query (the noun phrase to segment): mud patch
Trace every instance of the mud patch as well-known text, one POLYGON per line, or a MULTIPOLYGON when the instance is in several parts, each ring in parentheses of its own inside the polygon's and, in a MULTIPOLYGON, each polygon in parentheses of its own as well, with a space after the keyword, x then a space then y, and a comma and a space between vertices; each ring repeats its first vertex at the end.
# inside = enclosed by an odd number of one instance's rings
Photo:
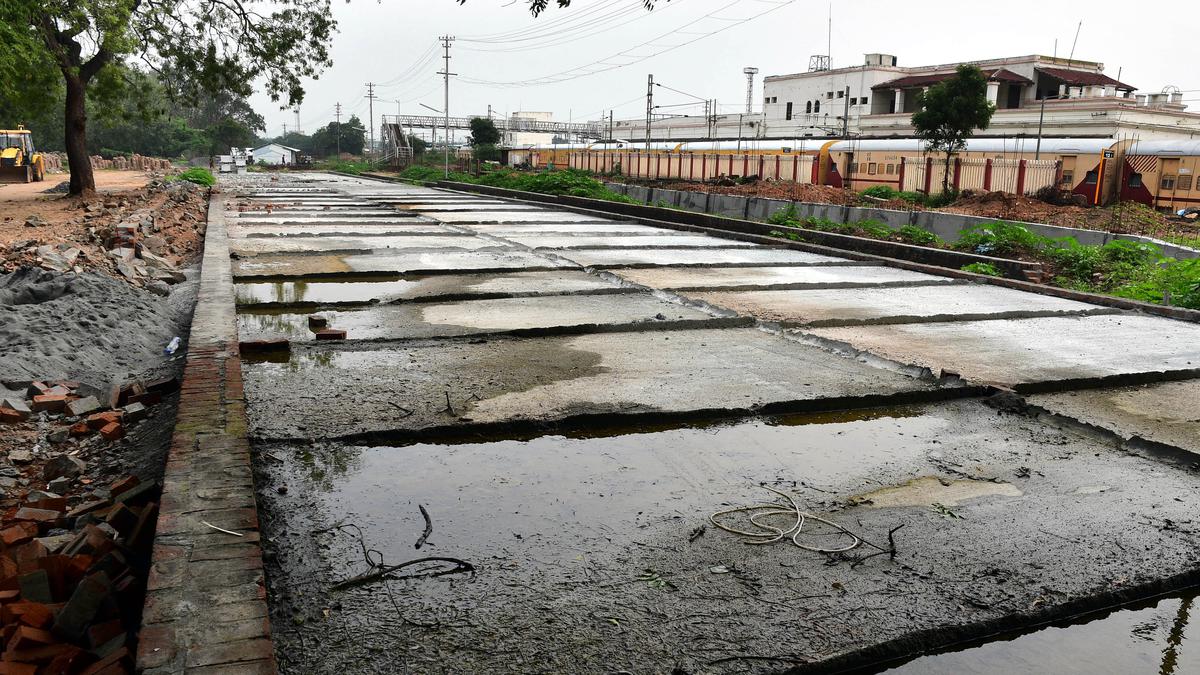
POLYGON ((930 476, 926 476, 912 480, 898 486, 883 488, 851 497, 851 502, 881 508, 942 505, 949 506, 956 506, 965 501, 992 496, 1019 497, 1023 495, 1022 491, 1010 483, 968 480, 951 480, 930 476))

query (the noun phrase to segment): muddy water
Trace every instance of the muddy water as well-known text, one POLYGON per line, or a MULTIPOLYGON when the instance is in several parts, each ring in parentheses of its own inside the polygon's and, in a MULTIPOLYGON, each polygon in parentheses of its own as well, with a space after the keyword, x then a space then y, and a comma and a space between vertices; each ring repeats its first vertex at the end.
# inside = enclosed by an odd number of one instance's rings
POLYGON ((874 672, 890 675, 1027 675, 1054 674, 1192 675, 1200 672, 1200 598, 1196 590, 1071 623, 1045 627, 1031 632, 954 651, 919 657, 901 665, 874 672))

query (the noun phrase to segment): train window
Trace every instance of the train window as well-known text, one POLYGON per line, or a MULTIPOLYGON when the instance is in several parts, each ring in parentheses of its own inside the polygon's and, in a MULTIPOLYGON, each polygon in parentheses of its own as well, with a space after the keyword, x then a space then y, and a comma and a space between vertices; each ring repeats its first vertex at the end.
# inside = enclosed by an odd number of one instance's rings
POLYGON ((1143 186, 1143 179, 1142 174, 1138 173, 1132 173, 1128 180, 1128 186, 1132 188, 1139 188, 1143 186))
POLYGON ((786 102, 785 120, 791 120, 793 115, 793 102, 786 102))
POLYGON ((1177 190, 1187 191, 1192 189, 1192 175, 1182 175, 1178 177, 1177 184, 1177 190))
POLYGON ((1073 171, 1069 170, 1064 170, 1062 173, 1062 177, 1061 182, 1066 185, 1071 185, 1073 182, 1073 171))
POLYGON ((868 175, 877 175, 877 163, 872 162, 868 164, 868 175))
POLYGON ((857 163, 851 163, 849 172, 850 174, 854 174, 858 173, 859 169, 859 164, 857 163))
POLYGON ((1096 184, 1098 180, 1098 175, 1096 170, 1091 170, 1086 173, 1084 181, 1085 184, 1092 185, 1096 184))
POLYGON ((1173 175, 1165 175, 1161 177, 1160 190, 1175 190, 1176 177, 1173 175))
POLYGON ((896 173, 895 168, 895 164, 890 163, 886 165, 886 175, 893 175, 896 173))

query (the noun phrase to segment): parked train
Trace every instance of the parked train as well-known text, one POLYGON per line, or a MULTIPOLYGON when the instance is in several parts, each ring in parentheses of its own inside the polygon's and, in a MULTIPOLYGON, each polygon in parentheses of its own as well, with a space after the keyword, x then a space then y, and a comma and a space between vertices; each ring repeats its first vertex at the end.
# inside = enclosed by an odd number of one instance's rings
MULTIPOLYGON (((875 185, 926 192, 940 191, 946 169, 943 155, 926 151, 924 142, 917 139, 799 140, 755 140, 736 141, 652 142, 648 151, 643 142, 613 141, 584 144, 563 144, 510 149, 508 163, 543 167, 590 166, 619 167, 627 174, 653 178, 698 179, 721 175, 753 175, 862 190, 875 185), (805 172, 778 170, 783 157, 812 157, 805 172), (686 154, 704 158, 705 170, 696 170, 696 161, 685 161, 686 154), (623 161, 596 162, 595 156, 619 155, 623 161), (651 170, 650 156, 660 157, 651 170), (579 162, 580 155, 591 160, 579 162)), ((951 159, 949 184, 959 189, 994 190, 1028 194, 1052 184, 1081 196, 1078 201, 1105 205, 1117 200, 1139 202, 1167 212, 1200 205, 1200 141, 1124 140, 1085 138, 1017 138, 975 138, 951 159)))

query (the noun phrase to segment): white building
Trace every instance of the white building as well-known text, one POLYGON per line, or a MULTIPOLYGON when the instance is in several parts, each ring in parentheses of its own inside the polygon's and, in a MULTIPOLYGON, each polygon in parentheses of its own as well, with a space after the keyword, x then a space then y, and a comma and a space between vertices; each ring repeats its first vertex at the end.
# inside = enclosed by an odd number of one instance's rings
MULTIPOLYGON (((1035 55, 972 62, 988 77, 988 99, 997 107, 989 128, 976 135, 1012 137, 1036 136, 1041 126, 1043 136, 1114 138, 1200 138, 1200 115, 1187 112, 1180 93, 1169 88, 1154 94, 1135 94, 1136 88, 1106 74, 1102 63, 1035 55)), ((912 137, 911 115, 917 109, 919 96, 925 89, 953 76, 959 63, 903 68, 895 55, 867 54, 861 66, 768 76, 763 81, 763 110, 753 115, 719 115, 714 121, 716 138, 838 138, 844 135, 866 138, 912 137)), ((651 130, 655 140, 687 140, 707 137, 709 125, 703 117, 656 119, 651 130)), ((645 139, 645 119, 617 121, 617 136, 635 141, 645 139)))
MULTIPOLYGON (((508 130, 503 135, 503 143, 509 147, 518 147, 548 145, 552 143, 554 135, 549 133, 528 132, 512 130, 508 130)), ((553 112, 521 111, 512 113, 509 117, 509 129, 519 129, 523 120, 539 122, 553 122, 553 112)))
POLYGON ((300 150, 276 143, 272 143, 253 149, 251 153, 255 164, 286 165, 290 165, 297 164, 300 150))

